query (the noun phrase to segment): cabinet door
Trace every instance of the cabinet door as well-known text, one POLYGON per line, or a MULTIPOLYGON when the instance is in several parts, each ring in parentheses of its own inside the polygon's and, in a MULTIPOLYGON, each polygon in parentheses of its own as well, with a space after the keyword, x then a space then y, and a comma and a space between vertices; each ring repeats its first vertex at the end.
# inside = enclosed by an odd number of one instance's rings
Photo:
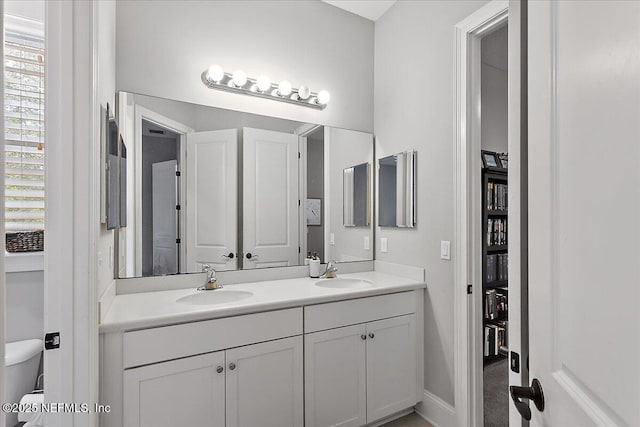
POLYGON ((225 372, 225 357, 222 351, 126 370, 124 372, 124 387, 123 394, 125 427, 153 427, 198 426, 225 427, 225 372))
POLYGON ((226 370, 226 427, 303 427, 303 341, 302 336, 298 336, 226 350, 227 365, 226 370))
POLYGON ((415 399, 416 381, 416 352, 415 315, 409 315, 368 323, 367 326, 367 422, 371 422, 412 406, 416 403, 415 399))
POLYGON ((363 324, 308 334, 305 337, 305 427, 343 426, 342 427, 366 425, 366 372, 365 368, 366 328, 363 324))

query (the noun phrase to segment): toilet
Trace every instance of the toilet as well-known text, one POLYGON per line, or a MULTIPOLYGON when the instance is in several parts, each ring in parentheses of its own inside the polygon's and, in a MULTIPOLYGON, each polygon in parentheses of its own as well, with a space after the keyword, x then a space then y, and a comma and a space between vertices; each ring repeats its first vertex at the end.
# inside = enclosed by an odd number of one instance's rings
MULTIPOLYGON (((18 403, 24 395, 32 392, 36 384, 43 347, 43 341, 39 339, 28 340, 6 343, 5 348, 6 383, 6 401, 10 403, 18 403)), ((8 413, 6 416, 6 423, 7 427, 12 427, 16 425, 18 421, 18 413, 8 413)))

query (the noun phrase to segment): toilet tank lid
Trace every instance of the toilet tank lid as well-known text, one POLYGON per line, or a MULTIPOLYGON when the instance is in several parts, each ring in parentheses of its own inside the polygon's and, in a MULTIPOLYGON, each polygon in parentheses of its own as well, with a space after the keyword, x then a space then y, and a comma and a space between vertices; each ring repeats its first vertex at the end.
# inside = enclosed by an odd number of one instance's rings
POLYGON ((43 350, 43 341, 39 339, 32 339, 28 340, 6 343, 5 348, 5 366, 9 366, 24 362, 35 356, 43 350))

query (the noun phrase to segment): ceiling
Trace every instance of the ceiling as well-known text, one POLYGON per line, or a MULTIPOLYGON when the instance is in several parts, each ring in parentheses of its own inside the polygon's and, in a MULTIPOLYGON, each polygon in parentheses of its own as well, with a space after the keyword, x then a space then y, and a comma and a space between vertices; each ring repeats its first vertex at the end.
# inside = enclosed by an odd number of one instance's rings
POLYGON ((334 6, 363 17, 372 21, 375 21, 381 17, 389 8, 395 4, 397 0, 321 0, 334 6))

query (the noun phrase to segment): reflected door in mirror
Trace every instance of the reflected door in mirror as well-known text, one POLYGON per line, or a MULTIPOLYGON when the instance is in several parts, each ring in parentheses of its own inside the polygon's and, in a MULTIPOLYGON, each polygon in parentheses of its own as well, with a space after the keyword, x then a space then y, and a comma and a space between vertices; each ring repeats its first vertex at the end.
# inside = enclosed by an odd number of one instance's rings
POLYGON ((292 266, 299 264, 300 250, 298 239, 300 205, 298 195, 298 135, 252 128, 243 128, 243 248, 244 254, 243 269, 292 266))
POLYGON ((237 234, 237 166, 238 134, 236 129, 194 132, 187 135, 186 200, 186 272, 201 271, 203 265, 207 264, 217 271, 237 269, 237 257, 231 255, 236 254, 237 234))

